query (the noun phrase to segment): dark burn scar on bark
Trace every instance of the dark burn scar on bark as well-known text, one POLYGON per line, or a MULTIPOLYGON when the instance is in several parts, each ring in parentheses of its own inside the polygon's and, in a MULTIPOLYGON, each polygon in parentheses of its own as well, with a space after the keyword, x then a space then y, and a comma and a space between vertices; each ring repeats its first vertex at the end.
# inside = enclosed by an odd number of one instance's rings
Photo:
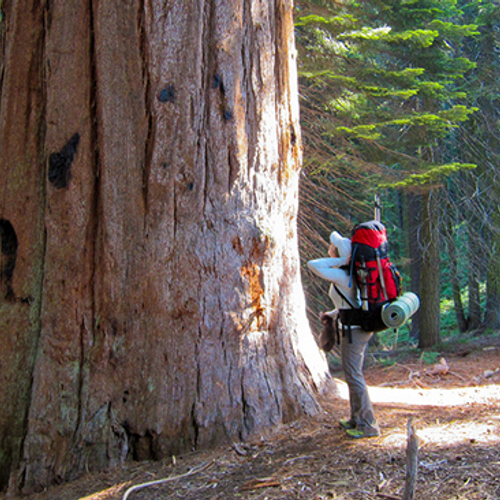
POLYGON ((223 81, 222 74, 216 73, 213 77, 212 82, 212 86, 211 84, 212 89, 219 89, 222 96, 221 110, 223 118, 226 122, 232 120, 234 116, 233 111, 230 107, 225 107, 225 101, 224 96, 225 98, 226 89, 223 81))
POLYGON ((80 138, 79 133, 75 133, 62 149, 58 152, 52 153, 49 158, 49 167, 48 178, 55 188, 59 189, 67 187, 69 181, 71 177, 71 173, 70 168, 77 150, 77 148, 80 138))
POLYGON ((0 275, 3 293, 6 301, 11 301, 15 300, 15 295, 12 286, 12 280, 17 258, 18 242, 16 233, 10 221, 4 219, 0 219, 0 230, 1 252, 2 256, 1 263, 1 273, 0 275))
POLYGON ((294 126, 292 125, 290 125, 290 138, 291 146, 294 147, 297 143, 297 137, 294 126))
POLYGON ((215 89, 219 88, 222 94, 226 93, 225 92, 225 88, 223 83, 222 76, 219 74, 215 74, 213 78, 212 84, 212 88, 215 89))
POLYGON ((158 96, 158 100, 163 103, 171 102, 175 102, 175 87, 172 85, 170 85, 161 90, 158 96))

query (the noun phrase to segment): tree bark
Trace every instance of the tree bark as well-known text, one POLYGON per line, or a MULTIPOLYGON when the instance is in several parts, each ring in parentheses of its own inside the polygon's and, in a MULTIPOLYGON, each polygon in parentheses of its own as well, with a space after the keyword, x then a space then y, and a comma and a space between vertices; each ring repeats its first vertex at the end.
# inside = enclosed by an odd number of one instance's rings
POLYGON ((0 487, 29 491, 71 478, 86 470, 97 470, 132 459, 153 459, 251 436, 319 409, 316 394, 331 384, 324 356, 318 351, 307 322, 298 261, 296 218, 301 157, 291 1, 248 2, 107 0, 42 3, 31 0, 3 1, 0 96, 0 167, 4 186, 0 207, 2 250, 2 293, 0 306, 1 384, 8 389, 0 394, 0 487))
POLYGON ((452 216, 453 212, 451 206, 448 206, 449 213, 447 214, 444 229, 446 241, 446 252, 448 253, 449 261, 449 271, 455 314, 459 330, 461 333, 467 331, 468 325, 467 321, 461 296, 461 287, 459 275, 459 270, 456 244, 454 236, 453 225, 455 220, 452 216))
MULTIPOLYGON (((481 278, 485 276, 487 258, 485 258, 484 247, 485 243, 482 229, 484 222, 484 212, 480 211, 480 207, 474 206, 475 210, 467 210, 463 216, 469 226, 467 248, 468 252, 467 261, 468 297, 468 307, 467 330, 475 330, 481 327, 482 323, 482 313, 480 289, 480 284, 481 278)), ((473 200, 477 192, 481 189, 479 184, 482 176, 475 173, 475 179, 471 179, 470 174, 466 176, 466 195, 469 200, 473 200)))
MULTIPOLYGON (((468 330, 475 330, 479 328, 482 322, 480 288, 479 277, 480 273, 478 267, 480 265, 476 256, 480 254, 478 253, 472 254, 471 251, 468 266, 468 289, 469 293, 468 306, 468 322, 467 320, 468 330)), ((477 250, 477 246, 470 243, 470 247, 472 251, 477 250)))
MULTIPOLYGON (((406 253, 410 258, 409 271, 411 283, 410 289, 420 292, 422 259, 421 226, 422 204, 422 195, 410 192, 406 194, 406 201, 405 206, 407 217, 408 236, 407 243, 407 249, 406 253)), ((410 335, 414 338, 419 338, 420 334, 420 310, 415 313, 411 320, 411 328, 410 335)))
POLYGON ((420 291, 420 335, 419 348, 431 347, 439 343, 440 339, 440 247, 438 227, 439 216, 438 207, 438 193, 435 189, 430 189, 422 196, 422 242, 426 242, 422 254, 421 280, 420 291))

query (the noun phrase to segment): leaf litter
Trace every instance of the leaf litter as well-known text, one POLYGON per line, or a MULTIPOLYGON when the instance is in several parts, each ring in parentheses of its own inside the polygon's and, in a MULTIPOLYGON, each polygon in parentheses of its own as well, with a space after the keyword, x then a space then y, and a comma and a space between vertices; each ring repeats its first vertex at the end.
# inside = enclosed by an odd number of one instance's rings
MULTIPOLYGON (((406 422, 411 418, 419 440, 417 481, 414 499, 461 500, 491 500, 500 498, 500 342, 480 350, 445 356, 446 370, 423 366, 416 355, 404 364, 397 363, 389 367, 371 366, 366 369, 366 378, 382 433, 380 437, 363 440, 350 440, 338 424, 338 420, 347 416, 348 403, 345 384, 340 373, 334 373, 340 392, 322 400, 323 411, 314 418, 302 419, 282 427, 273 434, 247 443, 237 443, 209 451, 200 451, 155 462, 132 462, 110 471, 87 475, 77 480, 25 498, 37 500, 122 500, 128 490, 127 500, 233 500, 401 500, 405 485, 406 422), (143 488, 136 488, 142 483, 156 483, 143 488)), ((12 496, 0 495, 0 500, 17 500, 12 496)))

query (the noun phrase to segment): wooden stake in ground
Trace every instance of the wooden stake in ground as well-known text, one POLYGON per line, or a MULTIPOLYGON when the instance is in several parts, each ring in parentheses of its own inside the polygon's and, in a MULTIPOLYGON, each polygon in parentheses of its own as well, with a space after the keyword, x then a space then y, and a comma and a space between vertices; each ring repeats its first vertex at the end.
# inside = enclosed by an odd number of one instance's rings
POLYGON ((414 494, 417 477, 418 467, 418 438, 412 425, 412 419, 410 418, 407 425, 408 432, 406 456, 406 468, 405 491, 402 500, 414 500, 414 494))

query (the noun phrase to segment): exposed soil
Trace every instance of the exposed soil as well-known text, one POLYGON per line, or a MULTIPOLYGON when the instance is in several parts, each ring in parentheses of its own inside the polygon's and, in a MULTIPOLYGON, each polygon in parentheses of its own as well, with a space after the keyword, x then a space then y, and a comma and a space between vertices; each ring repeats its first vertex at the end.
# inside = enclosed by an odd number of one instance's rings
POLYGON ((176 457, 160 462, 133 463, 109 472, 86 476, 72 483, 59 486, 30 497, 35 500, 122 500, 131 486, 166 478, 170 481, 128 492, 127 500, 181 499, 185 500, 232 499, 259 500, 402 499, 405 483, 405 463, 408 422, 410 418, 419 439, 418 474, 415 499, 472 500, 500 499, 500 343, 497 338, 474 350, 465 348, 460 352, 442 354, 448 366, 448 371, 441 362, 434 366, 421 364, 416 354, 390 367, 373 364, 366 369, 366 377, 382 432, 382 437, 354 441, 347 438, 336 422, 347 415, 346 387, 339 372, 334 374, 339 380, 339 393, 324 400, 324 412, 313 419, 304 419, 282 428, 275 435, 250 443, 239 443, 210 452, 202 452, 176 457))

